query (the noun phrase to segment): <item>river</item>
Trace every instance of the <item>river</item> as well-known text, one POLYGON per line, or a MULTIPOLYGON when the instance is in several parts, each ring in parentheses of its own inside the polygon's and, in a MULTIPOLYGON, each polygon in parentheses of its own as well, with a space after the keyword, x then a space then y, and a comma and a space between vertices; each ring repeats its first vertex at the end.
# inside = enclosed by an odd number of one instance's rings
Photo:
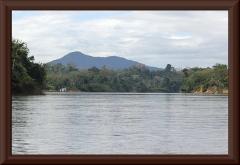
POLYGON ((107 93, 63 92, 47 92, 43 95, 25 96, 12 96, 12 154, 228 154, 228 95, 195 94, 137 93, 107 93))

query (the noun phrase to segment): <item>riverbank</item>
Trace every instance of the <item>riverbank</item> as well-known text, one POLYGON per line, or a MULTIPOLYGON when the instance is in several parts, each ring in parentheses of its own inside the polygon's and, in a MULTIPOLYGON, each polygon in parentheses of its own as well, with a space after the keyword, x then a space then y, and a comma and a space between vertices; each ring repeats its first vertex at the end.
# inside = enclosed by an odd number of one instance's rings
MULTIPOLYGON (((191 92, 188 93, 201 94, 228 94, 228 89, 223 90, 221 91, 217 91, 209 89, 207 91, 203 92, 202 91, 202 90, 191 92)), ((57 90, 44 90, 41 92, 60 92, 57 90)), ((65 92, 82 92, 84 91, 78 90, 68 90, 65 92)), ((140 92, 132 91, 130 92, 127 93, 138 93, 140 92)), ((151 93, 155 93, 157 92, 153 92, 151 93)), ((179 93, 181 93, 180 91, 179 93)))
MULTIPOLYGON (((59 90, 44 90, 41 92, 59 92, 59 90)), ((80 90, 68 90, 65 92, 83 92, 80 90)))
POLYGON ((204 92, 203 93, 202 89, 198 91, 194 91, 193 93, 198 94, 228 94, 228 89, 220 90, 218 90, 214 87, 210 89, 208 89, 204 92))

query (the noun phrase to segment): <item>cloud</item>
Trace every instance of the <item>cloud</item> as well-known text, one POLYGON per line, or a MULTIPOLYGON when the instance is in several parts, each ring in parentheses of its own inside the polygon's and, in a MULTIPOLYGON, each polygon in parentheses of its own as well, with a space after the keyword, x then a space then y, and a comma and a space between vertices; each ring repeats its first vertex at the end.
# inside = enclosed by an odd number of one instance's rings
POLYGON ((190 38, 193 36, 182 36, 173 35, 169 36, 161 36, 164 38, 176 40, 181 40, 190 38))
POLYGON ((196 66, 205 67, 212 66, 216 63, 223 63, 227 64, 228 44, 228 16, 227 11, 16 11, 13 12, 12 31, 13 37, 20 39, 26 42, 30 50, 30 54, 35 56, 36 62, 40 62, 44 63, 56 59, 60 58, 70 52, 79 51, 85 54, 96 56, 111 56, 116 55, 143 63, 147 65, 165 68, 166 64, 171 64, 175 67, 196 66))

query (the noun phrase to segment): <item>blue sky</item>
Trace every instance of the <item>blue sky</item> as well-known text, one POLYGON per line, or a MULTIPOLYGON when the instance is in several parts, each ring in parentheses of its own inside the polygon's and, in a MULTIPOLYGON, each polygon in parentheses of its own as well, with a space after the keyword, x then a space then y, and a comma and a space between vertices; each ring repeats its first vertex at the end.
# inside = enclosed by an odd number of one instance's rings
POLYGON ((197 66, 202 67, 210 67, 217 63, 228 64, 228 25, 228 15, 227 11, 12 11, 12 30, 13 38, 19 39, 27 43, 31 55, 35 56, 35 62, 45 63, 60 58, 69 53, 75 51, 79 51, 87 55, 103 57, 110 56, 118 56, 143 63, 147 65, 163 68, 169 63, 176 68, 180 68, 197 66))

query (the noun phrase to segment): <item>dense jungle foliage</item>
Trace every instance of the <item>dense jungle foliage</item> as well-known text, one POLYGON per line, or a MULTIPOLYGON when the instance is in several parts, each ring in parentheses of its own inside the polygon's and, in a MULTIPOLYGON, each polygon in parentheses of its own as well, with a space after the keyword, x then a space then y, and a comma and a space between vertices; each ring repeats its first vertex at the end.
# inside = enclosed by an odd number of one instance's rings
POLYGON ((29 51, 28 47, 27 49, 27 44, 19 40, 13 38, 12 43, 12 93, 15 94, 41 94, 45 86, 46 73, 44 68, 43 68, 42 64, 34 63, 34 56, 32 56, 28 57, 29 51))
POLYGON ((177 71, 171 64, 167 64, 166 69, 159 71, 152 71, 148 70, 145 66, 141 64, 135 65, 125 69, 119 70, 110 70, 105 66, 99 69, 93 66, 92 68, 88 69, 77 69, 75 63, 69 63, 66 67, 59 63, 54 65, 49 63, 43 65, 47 73, 46 86, 45 90, 58 90, 65 87, 69 90, 77 90, 89 92, 168 92, 166 93, 176 92, 174 93, 182 92, 186 93, 198 91, 203 92, 207 91, 208 89, 216 93, 222 93, 222 90, 228 89, 228 70, 227 65, 221 64, 217 64, 210 68, 200 68, 196 67, 192 68, 186 68, 177 71))

